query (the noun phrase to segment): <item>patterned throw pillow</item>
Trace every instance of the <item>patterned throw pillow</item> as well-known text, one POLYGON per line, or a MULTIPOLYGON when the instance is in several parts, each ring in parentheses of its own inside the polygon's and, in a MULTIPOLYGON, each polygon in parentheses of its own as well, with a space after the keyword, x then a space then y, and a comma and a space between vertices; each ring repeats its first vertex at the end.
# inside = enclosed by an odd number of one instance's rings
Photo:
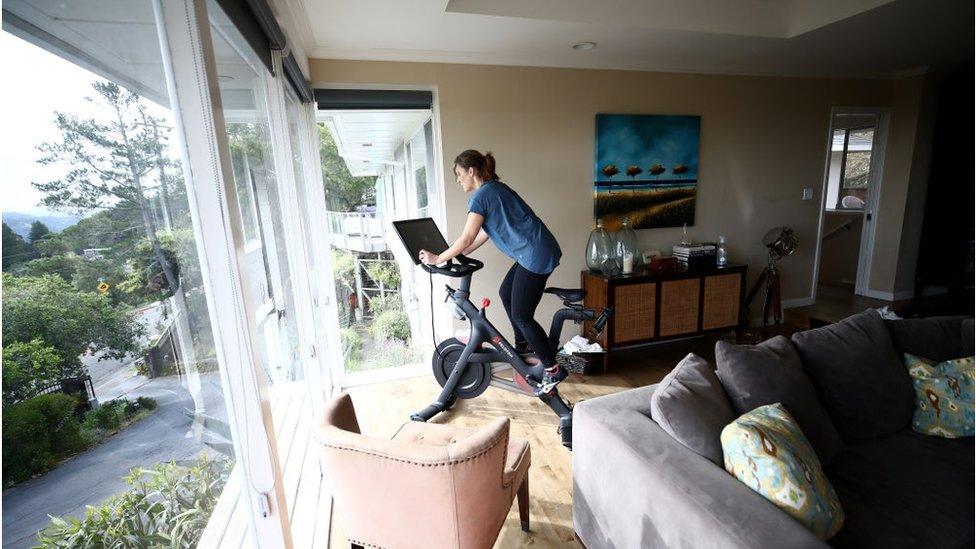
POLYGON ((912 379, 916 395, 916 404, 912 424, 914 430, 922 434, 953 438, 974 436, 974 373, 974 357, 969 357, 945 361, 940 363, 910 354, 904 352, 904 361, 912 379))
POLYGON ((743 415, 724 428, 721 435, 725 466, 727 471, 805 526, 822 540, 830 539, 842 526, 845 515, 835 491, 823 472, 816 454, 795 421, 779 402, 757 408, 743 415))

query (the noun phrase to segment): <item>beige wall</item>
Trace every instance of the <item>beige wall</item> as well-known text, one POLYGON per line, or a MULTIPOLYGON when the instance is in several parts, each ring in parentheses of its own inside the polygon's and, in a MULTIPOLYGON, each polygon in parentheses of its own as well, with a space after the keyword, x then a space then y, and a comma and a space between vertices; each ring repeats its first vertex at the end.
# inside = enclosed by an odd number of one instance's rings
POLYGON ((924 197, 928 174, 932 130, 934 122, 934 85, 921 75, 897 81, 883 81, 874 105, 890 107, 890 121, 881 188, 876 215, 875 241, 869 284, 869 289, 888 294, 912 294, 915 264, 924 208, 924 197))
MULTIPOLYGON (((436 89, 445 173, 450 174, 452 158, 467 147, 495 152, 500 176, 525 198, 556 236, 564 252, 562 263, 549 281, 552 286, 578 286, 586 240, 593 224, 593 172, 595 114, 602 113, 685 114, 701 115, 701 144, 696 217, 688 233, 696 240, 715 240, 719 234, 727 236, 731 261, 749 263, 751 284, 767 260, 760 240, 769 227, 791 225, 801 240, 797 254, 780 262, 784 300, 810 297, 831 106, 875 106, 892 108, 892 133, 887 156, 900 160, 885 168, 885 207, 904 206, 914 140, 918 90, 914 79, 906 81, 871 81, 754 77, 420 63, 346 61, 311 59, 312 85, 387 85, 436 89), (802 187, 814 188, 814 200, 801 201, 802 187)), ((488 264, 474 281, 474 296, 497 297, 497 286, 511 262, 492 247, 478 253, 488 264)), ((449 176, 445 191, 449 239, 458 236, 466 213, 466 197, 449 176)), ((681 228, 639 231, 641 246, 668 251, 681 237, 681 228)), ((887 291, 893 288, 897 263, 873 271, 872 287, 887 291)), ((886 214, 878 221, 897 225, 897 231, 878 240, 894 247, 875 255, 882 260, 899 248, 901 223, 886 214)), ((559 302, 547 296, 537 318, 547 320, 559 302)))

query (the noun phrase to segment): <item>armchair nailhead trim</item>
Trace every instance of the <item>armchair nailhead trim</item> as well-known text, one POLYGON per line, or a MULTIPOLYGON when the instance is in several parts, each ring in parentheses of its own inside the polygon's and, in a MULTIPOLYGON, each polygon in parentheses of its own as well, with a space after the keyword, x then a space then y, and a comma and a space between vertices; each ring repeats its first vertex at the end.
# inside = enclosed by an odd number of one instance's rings
POLYGON ((380 549, 386 549, 382 546, 363 541, 357 540, 350 538, 346 539, 351 543, 365 547, 368 547, 380 549))
MULTIPOLYGON (((324 446, 335 449, 349 451, 381 458, 393 461, 426 467, 431 467, 448 466, 466 462, 483 456, 489 452, 500 442, 507 438, 508 432, 489 441, 487 447, 480 452, 464 459, 459 459, 435 462, 424 462, 395 457, 375 452, 364 451, 362 449, 329 443, 324 441, 317 437, 318 442, 324 446)), ((507 444, 504 449, 503 462, 503 466, 507 458, 507 444)))

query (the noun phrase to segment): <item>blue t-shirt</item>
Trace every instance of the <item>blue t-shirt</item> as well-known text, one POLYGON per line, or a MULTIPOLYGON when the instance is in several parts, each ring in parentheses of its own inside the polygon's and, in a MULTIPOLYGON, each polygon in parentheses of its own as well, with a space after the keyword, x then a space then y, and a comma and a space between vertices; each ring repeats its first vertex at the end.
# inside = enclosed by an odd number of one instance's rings
POLYGON ((559 263, 561 256, 561 250, 554 236, 526 203, 510 187, 499 181, 490 180, 485 182, 470 196, 468 210, 484 217, 483 227, 486 233, 500 250, 526 269, 537 274, 547 274, 553 271, 559 263))

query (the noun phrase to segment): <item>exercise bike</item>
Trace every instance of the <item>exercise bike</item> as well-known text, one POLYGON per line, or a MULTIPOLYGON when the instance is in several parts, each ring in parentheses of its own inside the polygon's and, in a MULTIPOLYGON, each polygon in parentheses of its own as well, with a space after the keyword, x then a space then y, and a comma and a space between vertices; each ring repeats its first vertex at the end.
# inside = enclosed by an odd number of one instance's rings
MULTIPOLYGON (((452 300, 455 318, 469 321, 471 330, 466 334, 446 340, 437 345, 432 358, 433 374, 443 389, 436 400, 424 409, 410 416, 412 420, 425 422, 437 414, 451 408, 458 399, 470 399, 481 395, 490 385, 539 398, 559 416, 559 429, 563 446, 572 449, 572 414, 570 406, 560 397, 556 386, 545 392, 539 392, 544 366, 530 353, 519 354, 488 320, 485 312, 491 301, 484 297, 480 310, 470 300, 471 275, 485 265, 480 261, 460 255, 442 266, 421 265, 427 272, 461 279, 457 289, 445 284, 447 296, 444 301, 452 300)), ((598 317, 595 311, 584 307, 581 302, 587 292, 581 289, 546 288, 545 292, 560 297, 565 306, 554 314, 549 334, 549 342, 554 350, 558 347, 562 326, 569 319, 578 324, 583 321, 594 321, 594 329, 598 334, 602 331, 612 312, 612 308, 606 308, 598 317)))

